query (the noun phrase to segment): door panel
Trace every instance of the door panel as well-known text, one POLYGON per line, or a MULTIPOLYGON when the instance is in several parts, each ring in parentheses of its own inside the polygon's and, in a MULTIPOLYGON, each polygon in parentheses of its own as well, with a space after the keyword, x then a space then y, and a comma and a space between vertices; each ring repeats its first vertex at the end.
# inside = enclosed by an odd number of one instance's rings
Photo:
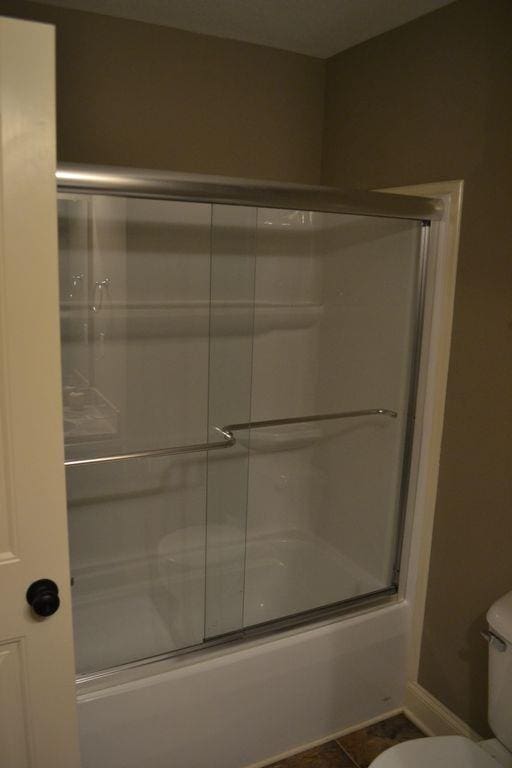
POLYGON ((0 712, 9 712, 9 717, 3 717, 0 721, 0 746, 3 763, 11 768, 23 768, 29 764, 29 758, 30 748, 28 739, 29 729, 26 695, 24 688, 24 680, 26 672, 20 640, 12 642, 0 643, 0 712))
POLYGON ((79 765, 76 718, 67 531, 60 392, 60 355, 58 325, 55 157, 54 29, 49 26, 0 18, 0 125, 1 135, 0 202, 0 468, 0 712, 0 765, 19 768, 75 768, 79 765), (24 596, 29 585, 40 578, 52 579, 60 588, 60 609, 45 619, 34 616, 24 596))

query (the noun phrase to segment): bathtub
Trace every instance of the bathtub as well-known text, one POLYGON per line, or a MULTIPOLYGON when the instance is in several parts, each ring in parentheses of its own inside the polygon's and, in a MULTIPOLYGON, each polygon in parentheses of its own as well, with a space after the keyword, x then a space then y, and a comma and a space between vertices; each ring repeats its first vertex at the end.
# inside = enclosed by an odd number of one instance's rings
POLYGON ((227 647, 205 650, 144 666, 140 679, 123 679, 120 675, 87 684, 79 689, 78 704, 83 768, 241 768, 264 765, 281 756, 329 738, 400 708, 404 701, 407 633, 409 604, 402 599, 381 607, 370 609, 353 616, 227 647))

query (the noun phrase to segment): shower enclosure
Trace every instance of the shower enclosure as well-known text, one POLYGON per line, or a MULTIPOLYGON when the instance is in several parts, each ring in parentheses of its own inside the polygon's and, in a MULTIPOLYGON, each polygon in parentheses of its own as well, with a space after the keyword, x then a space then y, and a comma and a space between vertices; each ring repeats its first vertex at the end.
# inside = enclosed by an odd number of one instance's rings
POLYGON ((396 593, 409 475, 423 296, 423 278, 430 221, 440 216, 435 200, 373 193, 346 196, 335 190, 124 170, 61 167, 58 174, 63 398, 77 675, 88 677, 173 654, 329 616, 396 593))

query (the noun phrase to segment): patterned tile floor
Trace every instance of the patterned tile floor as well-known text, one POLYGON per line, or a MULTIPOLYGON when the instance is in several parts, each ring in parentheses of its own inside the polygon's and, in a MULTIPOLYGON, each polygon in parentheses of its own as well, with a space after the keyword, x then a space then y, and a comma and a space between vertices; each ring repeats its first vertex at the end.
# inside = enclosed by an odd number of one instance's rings
POLYGON ((390 746, 412 739, 425 736, 404 714, 400 714, 349 734, 327 743, 272 764, 269 768, 368 768, 373 759, 390 746))

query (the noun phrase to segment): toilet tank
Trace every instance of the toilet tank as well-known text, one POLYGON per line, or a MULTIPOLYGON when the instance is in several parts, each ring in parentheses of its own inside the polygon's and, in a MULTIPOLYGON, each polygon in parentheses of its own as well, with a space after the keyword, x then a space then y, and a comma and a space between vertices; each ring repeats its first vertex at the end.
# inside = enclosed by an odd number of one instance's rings
POLYGON ((512 591, 499 599, 492 605, 487 614, 491 635, 489 647, 489 673, 488 714, 489 724, 494 734, 508 750, 512 752, 512 591))

